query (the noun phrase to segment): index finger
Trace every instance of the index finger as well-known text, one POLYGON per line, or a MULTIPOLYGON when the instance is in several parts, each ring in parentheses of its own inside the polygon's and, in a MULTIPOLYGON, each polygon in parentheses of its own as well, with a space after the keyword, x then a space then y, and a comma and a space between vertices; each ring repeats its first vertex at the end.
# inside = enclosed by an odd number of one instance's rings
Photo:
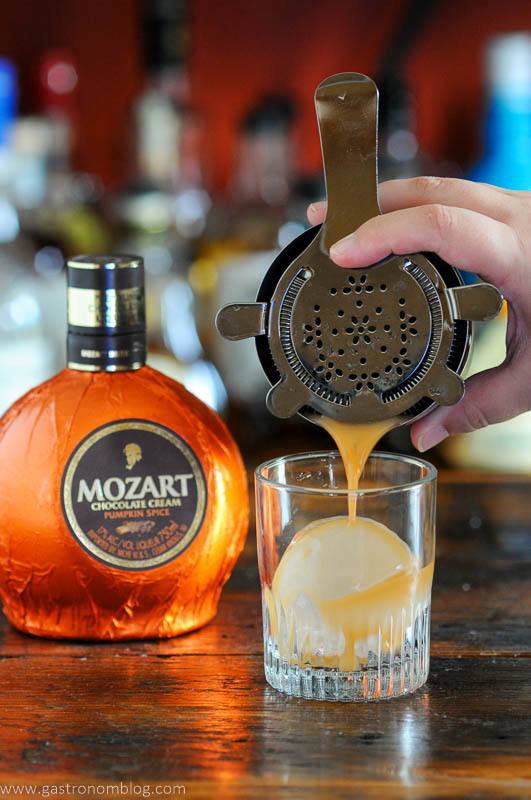
POLYGON ((366 267, 392 254, 403 255, 424 251, 435 252, 446 261, 458 268, 475 272, 503 289, 517 274, 521 259, 520 243, 512 228, 503 223, 471 210, 436 204, 398 210, 371 219, 359 227, 356 232, 342 239, 330 248, 330 257, 341 267, 366 267))
MULTIPOLYGON (((397 179, 381 182, 378 187, 379 204, 383 213, 421 205, 441 204, 473 210, 500 221, 505 221, 510 217, 513 200, 507 191, 491 185, 459 179, 423 176, 407 179, 397 179)), ((326 213, 326 201, 318 201, 310 205, 307 213, 311 224, 323 223, 326 213)))
POLYGON ((379 200, 382 211, 386 212, 423 205, 440 204, 472 210, 501 221, 506 221, 510 216, 514 202, 508 194, 497 187, 460 179, 422 176, 417 178, 391 180, 383 182, 379 185, 379 200))

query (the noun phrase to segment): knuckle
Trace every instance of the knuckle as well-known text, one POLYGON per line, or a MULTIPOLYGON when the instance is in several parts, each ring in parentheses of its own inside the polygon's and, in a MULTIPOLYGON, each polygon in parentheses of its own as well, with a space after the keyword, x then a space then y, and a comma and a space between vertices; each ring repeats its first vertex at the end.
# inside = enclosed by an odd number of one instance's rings
POLYGON ((453 215, 451 210, 449 207, 442 204, 433 204, 426 207, 426 211, 427 223, 430 228, 434 230, 441 239, 446 238, 449 234, 453 226, 453 215))
POLYGON ((516 236, 522 251, 528 256, 531 250, 531 236, 529 232, 531 219, 531 197, 514 204, 509 217, 507 223, 513 230, 516 236))
POLYGON ((527 191, 504 190, 498 189, 501 199, 501 208, 503 212, 503 221, 510 225, 528 227, 531 214, 531 193, 527 191))
POLYGON ((465 423, 469 431, 477 430, 486 427, 490 424, 490 421, 480 405, 472 401, 468 401, 462 408, 465 423))
MULTIPOLYGON (((531 255, 531 238, 528 233, 519 226, 512 226, 512 232, 514 239, 515 249, 516 255, 525 260, 531 255)), ((517 263, 519 263, 518 259, 517 263)))
POLYGON ((436 176, 421 176, 413 179, 413 184, 415 192, 421 197, 430 197, 442 187, 444 183, 444 179, 436 176))

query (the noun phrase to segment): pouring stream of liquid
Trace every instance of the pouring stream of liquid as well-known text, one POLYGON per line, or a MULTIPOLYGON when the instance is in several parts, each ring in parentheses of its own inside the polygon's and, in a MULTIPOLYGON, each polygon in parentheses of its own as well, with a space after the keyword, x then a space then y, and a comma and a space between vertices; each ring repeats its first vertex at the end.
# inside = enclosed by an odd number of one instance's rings
POLYGON ((381 437, 398 425, 398 420, 393 419, 353 425, 337 421, 329 417, 322 416, 314 420, 329 433, 336 443, 342 459, 346 475, 349 493, 348 500, 348 516, 351 523, 356 521, 356 492, 359 487, 359 482, 367 460, 374 447, 381 437))
POLYGON ((287 658, 294 652, 301 653, 302 661, 316 667, 333 667, 348 671, 357 670, 370 649, 378 648, 392 659, 402 646, 405 624, 413 626, 418 609, 428 604, 433 570, 433 561, 422 568, 406 542, 383 523, 358 514, 356 492, 367 459, 378 440, 399 423, 396 419, 351 426, 326 417, 316 420, 335 440, 344 464, 348 488, 348 516, 323 517, 310 523, 296 533, 276 569, 270 592, 266 592, 271 627, 281 654, 287 658))

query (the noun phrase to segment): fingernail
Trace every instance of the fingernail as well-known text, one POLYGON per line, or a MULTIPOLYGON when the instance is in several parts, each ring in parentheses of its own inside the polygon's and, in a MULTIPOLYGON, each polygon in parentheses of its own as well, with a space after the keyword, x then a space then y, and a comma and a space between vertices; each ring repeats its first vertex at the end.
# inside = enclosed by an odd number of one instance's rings
POLYGON ((349 236, 345 237, 334 244, 330 249, 330 255, 333 257, 341 257, 347 254, 352 248, 354 244, 355 240, 355 234, 350 234, 349 236))
POLYGON ((418 452, 425 452, 438 444, 448 437, 449 433, 444 426, 437 424, 428 429, 419 436, 417 446, 418 452))
POLYGON ((317 206, 313 203, 311 204, 310 204, 308 208, 308 212, 314 214, 317 210, 317 206))

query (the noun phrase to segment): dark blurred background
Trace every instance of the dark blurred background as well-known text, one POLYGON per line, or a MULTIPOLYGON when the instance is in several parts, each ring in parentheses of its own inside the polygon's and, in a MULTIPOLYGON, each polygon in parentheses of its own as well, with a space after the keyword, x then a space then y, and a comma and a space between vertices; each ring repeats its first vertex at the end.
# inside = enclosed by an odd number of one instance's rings
POLYGON ((416 101, 416 131, 422 148, 434 158, 453 161, 465 172, 480 155, 485 83, 484 53, 490 39, 497 34, 531 28, 531 6, 527 0, 445 0, 412 4, 401 0, 333 0, 327 3, 281 0, 250 4, 241 0, 146 0, 97 0, 89 4, 76 0, 21 0, 5 2, 0 30, 0 52, 14 61, 19 73, 21 114, 39 112, 43 98, 37 71, 41 57, 52 48, 67 48, 74 59, 79 79, 75 106, 80 119, 72 154, 74 168, 99 176, 107 188, 118 188, 128 175, 127 157, 123 145, 131 108, 144 86, 148 72, 164 60, 146 17, 154 18, 157 6, 173 26, 172 41, 164 43, 168 53, 186 69, 185 94, 200 115, 206 130, 203 155, 209 170, 209 184, 222 194, 230 181, 240 120, 263 94, 289 93, 299 109, 295 123, 297 168, 306 172, 320 169, 320 155, 312 101, 315 86, 324 76, 341 71, 361 71, 374 77, 385 69, 390 54, 400 67, 400 76, 407 81, 416 101), (393 52, 394 38, 410 13, 411 36, 402 53, 393 52))
MULTIPOLYGON (((251 299, 276 251, 304 229, 306 203, 323 195, 319 144, 312 95, 321 79, 337 71, 360 71, 374 77, 380 88, 380 174, 385 178, 426 173, 467 177, 517 189, 531 189, 531 8, 529 0, 439 0, 331 0, 327 3, 281 0, 250 4, 241 0, 97 0, 88 5, 77 0, 5 0, 0 29, 0 413, 23 392, 62 367, 64 360, 64 258, 81 252, 132 251, 146 258, 151 363, 179 380, 228 418, 246 452, 253 452, 280 430, 264 409, 265 381, 258 368, 252 343, 226 344, 213 330, 214 311, 226 301, 251 299)), ((525 415, 514 422, 449 443, 439 456, 450 464, 531 471, 531 420, 525 415)), ((504 316, 479 332, 472 371, 504 359, 504 316)), ((308 429, 295 421, 288 427, 295 437, 308 437, 308 429)), ((401 432, 391 446, 408 447, 401 432)))

